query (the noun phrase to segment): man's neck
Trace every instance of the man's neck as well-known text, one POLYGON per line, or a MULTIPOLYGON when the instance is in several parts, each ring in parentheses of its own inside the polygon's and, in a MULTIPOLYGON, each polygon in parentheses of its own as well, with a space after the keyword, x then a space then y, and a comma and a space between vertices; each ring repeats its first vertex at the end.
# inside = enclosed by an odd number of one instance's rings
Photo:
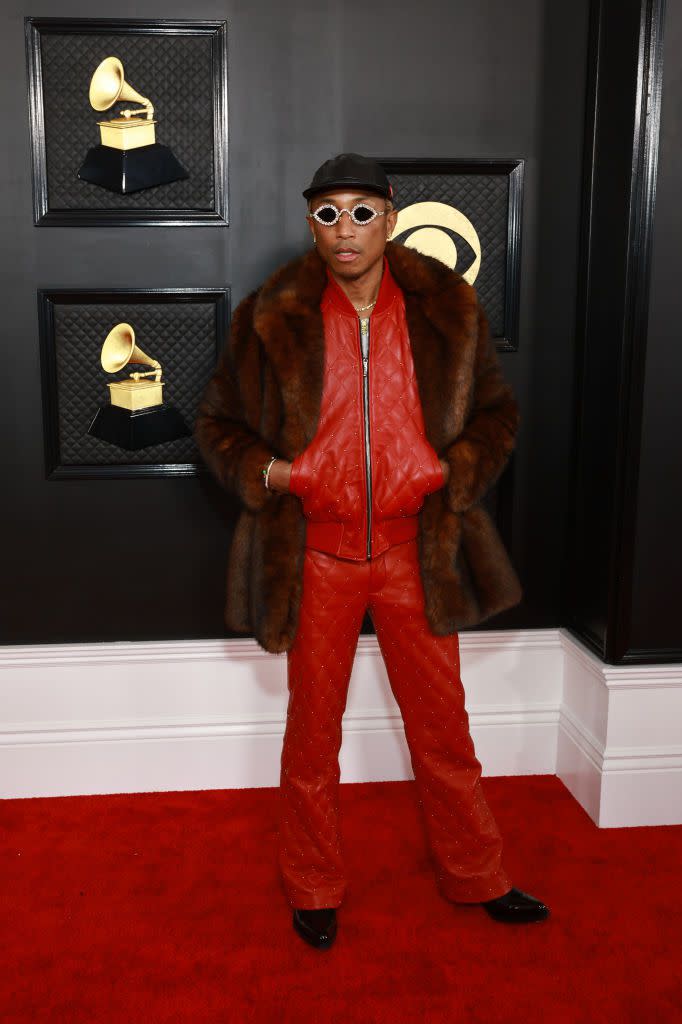
MULTIPOLYGON (((378 296, 383 272, 383 258, 375 263, 367 272, 357 279, 346 279, 338 277, 330 268, 331 275, 353 305, 358 310, 373 305, 378 296)), ((366 315, 372 310, 367 309, 366 315)))

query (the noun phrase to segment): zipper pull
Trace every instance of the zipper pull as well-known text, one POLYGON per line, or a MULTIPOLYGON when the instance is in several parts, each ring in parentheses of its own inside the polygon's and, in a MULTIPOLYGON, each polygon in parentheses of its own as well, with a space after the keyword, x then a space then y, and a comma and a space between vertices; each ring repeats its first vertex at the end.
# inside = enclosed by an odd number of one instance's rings
POLYGON ((368 357, 363 357, 363 376, 367 377, 368 371, 368 357))

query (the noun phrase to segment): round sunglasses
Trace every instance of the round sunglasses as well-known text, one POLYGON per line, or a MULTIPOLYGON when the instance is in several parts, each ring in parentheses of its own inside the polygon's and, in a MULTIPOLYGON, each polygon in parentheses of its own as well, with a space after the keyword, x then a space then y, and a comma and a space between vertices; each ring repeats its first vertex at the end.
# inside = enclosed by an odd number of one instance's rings
POLYGON ((337 223, 343 211, 348 213, 354 224, 361 226, 367 225, 377 217, 383 215, 386 211, 378 211, 367 203, 360 201, 350 209, 345 208, 339 209, 333 202, 327 202, 319 206, 311 215, 320 223, 326 226, 331 226, 337 223))

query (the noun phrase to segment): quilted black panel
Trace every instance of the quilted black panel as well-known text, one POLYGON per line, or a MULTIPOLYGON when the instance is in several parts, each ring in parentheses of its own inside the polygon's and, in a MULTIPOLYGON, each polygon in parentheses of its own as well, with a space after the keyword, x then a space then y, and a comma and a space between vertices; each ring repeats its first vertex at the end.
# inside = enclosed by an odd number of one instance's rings
POLYGON ((148 447, 138 451, 128 451, 86 434, 98 407, 109 403, 108 382, 124 379, 136 370, 145 370, 144 366, 131 366, 111 375, 103 370, 100 361, 101 347, 108 332, 117 322, 129 322, 135 330, 137 345, 147 354, 161 363, 165 402, 175 406, 192 430, 199 401, 216 361, 216 315, 214 302, 156 302, 128 303, 123 301, 112 303, 54 304, 55 335, 54 339, 58 402, 58 425, 62 465, 177 464, 199 462, 199 457, 193 439, 189 437, 148 447))
MULTIPOLYGON (((474 286, 488 317, 492 337, 504 336, 507 247, 507 225, 509 194, 509 180, 507 174, 472 174, 442 173, 412 174, 390 173, 390 180, 394 188, 394 200, 399 211, 417 202, 441 202, 459 209, 473 224, 479 237, 481 246, 481 264, 474 286)), ((453 237, 458 250, 458 271, 464 274, 475 258, 474 250, 456 233, 453 237)), ((399 242, 403 240, 399 234, 393 238, 399 242)))
POLYGON ((213 163, 213 91, 212 43, 209 34, 186 35, 121 33, 84 34, 52 33, 45 28, 41 32, 41 46, 49 209, 54 210, 156 209, 213 211, 215 207, 213 163), (173 153, 189 173, 190 178, 123 196, 77 178, 77 173, 89 149, 101 142, 97 121, 115 116, 124 108, 139 106, 132 101, 120 102, 102 113, 91 108, 88 96, 91 75, 106 56, 116 56, 122 61, 127 82, 154 104, 156 141, 172 149, 173 153))

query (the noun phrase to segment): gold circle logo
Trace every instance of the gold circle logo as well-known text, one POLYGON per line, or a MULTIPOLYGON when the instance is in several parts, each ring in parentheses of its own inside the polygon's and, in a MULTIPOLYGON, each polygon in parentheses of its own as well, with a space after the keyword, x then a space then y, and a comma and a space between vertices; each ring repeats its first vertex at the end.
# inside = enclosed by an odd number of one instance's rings
POLYGON ((399 211, 393 237, 409 232, 402 244, 414 248, 420 252, 438 259, 452 269, 456 268, 458 258, 456 245, 446 229, 458 234, 470 245, 475 255, 475 260, 462 276, 469 284, 473 284, 480 270, 481 262, 481 249, 480 240, 473 224, 461 211, 445 203, 428 201, 413 204, 399 211))

